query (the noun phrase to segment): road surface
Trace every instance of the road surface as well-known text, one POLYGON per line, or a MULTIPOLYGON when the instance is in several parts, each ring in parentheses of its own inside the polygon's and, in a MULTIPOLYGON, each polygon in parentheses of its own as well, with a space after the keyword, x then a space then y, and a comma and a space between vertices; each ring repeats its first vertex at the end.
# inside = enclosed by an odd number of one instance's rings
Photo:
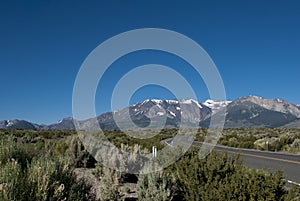
MULTIPOLYGON (((289 183, 294 183, 300 185, 300 154, 292 154, 273 152, 269 152, 249 149, 245 149, 235 148, 217 145, 213 148, 217 152, 227 152, 228 155, 239 154, 242 161, 244 165, 251 168, 262 169, 268 169, 274 172, 279 170, 283 172, 284 176, 289 183)), ((198 146, 202 146, 202 143, 196 141, 192 143, 198 146)), ((172 140, 173 139, 169 139, 164 141, 166 143, 170 145, 172 140)))

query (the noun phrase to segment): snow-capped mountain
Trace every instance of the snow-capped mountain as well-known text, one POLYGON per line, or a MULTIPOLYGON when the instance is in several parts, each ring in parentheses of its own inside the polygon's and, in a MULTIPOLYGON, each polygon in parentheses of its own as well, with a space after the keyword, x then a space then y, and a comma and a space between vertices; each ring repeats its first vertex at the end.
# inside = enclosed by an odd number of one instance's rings
POLYGON ((16 120, 6 120, 0 121, 0 129, 18 129, 35 130, 39 130, 40 128, 40 126, 36 124, 28 122, 28 121, 23 120, 19 120, 15 119, 16 120))
MULTIPOLYGON (((101 128, 106 130, 119 129, 114 118, 118 118, 118 125, 122 125, 122 129, 132 129, 151 128, 157 128, 163 120, 165 128, 182 126, 187 127, 194 127, 199 125, 202 127, 208 127, 212 114, 217 116, 221 114, 220 110, 226 110, 226 118, 225 127, 277 127, 300 128, 300 109, 299 105, 295 105, 280 99, 265 99, 261 97, 253 96, 245 96, 232 101, 220 101, 208 100, 203 103, 200 103, 193 99, 171 100, 166 100, 150 99, 140 102, 119 110, 102 114, 97 117, 81 121, 75 121, 78 126, 82 129, 92 130, 101 128), (135 125, 130 124, 129 117, 135 125)), ((43 129, 50 130, 67 130, 75 128, 73 118, 65 118, 56 123, 48 125, 40 125, 21 120, 8 120, 0 121, 0 129, 22 129, 39 130, 43 129)))
POLYGON ((202 104, 204 105, 210 108, 211 108, 212 112, 214 113, 220 109, 225 107, 229 105, 227 104, 229 104, 233 101, 216 101, 208 99, 209 100, 207 100, 202 104))
MULTIPOLYGON (((226 108, 227 112, 226 118, 225 127, 284 127, 285 125, 298 120, 300 116, 300 110, 294 105, 283 100, 279 99, 265 99, 260 97, 254 96, 245 96, 247 97, 242 97, 228 104, 226 108)), ((201 122, 200 126, 206 127, 209 125, 210 119, 201 122)), ((212 115, 218 115, 218 112, 212 115)))
POLYGON ((114 120, 114 116, 118 119, 119 125, 121 124, 123 129, 135 129, 144 128, 149 126, 151 121, 151 127, 154 128, 158 125, 160 125, 161 121, 166 120, 165 127, 177 127, 181 126, 194 127, 199 125, 199 122, 203 120, 211 115, 211 109, 204 105, 192 99, 174 100, 165 100, 149 99, 139 103, 135 104, 120 110, 103 114, 97 117, 98 122, 94 119, 90 119, 79 123, 81 129, 96 129, 99 122, 101 129, 119 129, 114 120), (128 119, 129 116, 136 126, 133 128, 128 119))

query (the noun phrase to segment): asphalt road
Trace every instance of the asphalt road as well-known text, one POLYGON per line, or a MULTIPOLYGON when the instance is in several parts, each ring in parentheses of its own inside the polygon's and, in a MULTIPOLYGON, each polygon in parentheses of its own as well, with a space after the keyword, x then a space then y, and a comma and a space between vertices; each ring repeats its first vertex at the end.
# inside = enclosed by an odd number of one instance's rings
MULTIPOLYGON (((214 148, 215 151, 220 152, 226 152, 230 155, 235 154, 239 154, 242 161, 244 165, 251 168, 262 169, 268 169, 272 171, 278 171, 278 170, 282 171, 285 177, 289 183, 295 183, 300 184, 300 155, 274 152, 270 152, 255 150, 234 148, 217 145, 214 148)), ((203 143, 194 142, 194 144, 200 145, 203 143)))
MULTIPOLYGON (((258 151, 260 150, 243 149, 228 147, 219 145, 215 145, 213 149, 217 152, 227 152, 228 155, 239 154, 242 161, 244 165, 251 168, 262 169, 266 169, 270 170, 274 172, 279 170, 283 172, 284 176, 289 183, 294 183, 300 185, 300 154, 291 154, 274 152, 258 151)), ((202 142, 193 142, 194 145, 202 146, 202 142)), ((164 142, 170 143, 172 139, 169 139, 164 142)))

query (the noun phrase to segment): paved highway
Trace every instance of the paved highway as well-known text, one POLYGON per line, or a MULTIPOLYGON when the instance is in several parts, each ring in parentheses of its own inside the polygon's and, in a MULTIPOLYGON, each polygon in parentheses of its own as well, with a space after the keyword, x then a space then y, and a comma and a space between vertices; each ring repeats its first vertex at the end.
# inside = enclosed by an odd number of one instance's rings
MULTIPOLYGON (((295 183, 300 185, 300 155, 296 154, 290 154, 274 152, 258 151, 260 150, 242 149, 229 147, 217 145, 213 148, 217 152, 227 152, 228 155, 239 154, 242 161, 244 165, 251 168, 262 169, 268 169, 274 171, 281 170, 283 173, 286 179, 289 183, 295 183)), ((200 146, 203 144, 200 142, 195 142, 192 144, 200 146)), ((171 143, 172 139, 170 139, 163 141, 168 144, 171 143)))
MULTIPOLYGON (((235 154, 239 154, 243 164, 251 168, 262 169, 268 169, 272 171, 280 170, 284 172, 283 173, 288 182, 292 183, 296 183, 300 184, 300 155, 293 154, 289 154, 274 152, 268 152, 256 150, 234 148, 217 145, 214 148, 215 151, 220 152, 226 152, 230 155, 235 154)), ((193 143, 200 146, 202 143, 198 142, 193 143)))

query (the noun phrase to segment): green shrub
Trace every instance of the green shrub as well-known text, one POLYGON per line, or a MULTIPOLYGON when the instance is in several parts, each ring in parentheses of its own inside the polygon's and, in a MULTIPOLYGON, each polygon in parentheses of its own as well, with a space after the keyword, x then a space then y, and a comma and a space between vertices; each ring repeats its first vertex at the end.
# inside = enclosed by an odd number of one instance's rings
POLYGON ((91 192, 91 186, 87 185, 84 180, 77 179, 71 168, 63 161, 69 161, 65 157, 60 160, 54 158, 33 156, 28 154, 27 150, 22 146, 10 141, 6 141, 6 143, 2 143, 0 149, 0 200, 3 201, 54 201, 59 200, 82 201, 88 201, 95 200, 95 196, 91 192))
POLYGON ((162 174, 162 172, 153 172, 155 173, 143 174, 139 175, 137 186, 137 189, 138 199, 144 201, 153 201, 151 200, 160 201, 168 201, 172 199, 172 183, 170 179, 165 175, 162 174))
POLYGON ((110 168, 105 168, 104 171, 105 171, 101 178, 100 183, 99 193, 100 195, 101 201, 120 201, 124 200, 124 196, 121 193, 118 187, 119 183, 119 179, 120 175, 119 173, 109 169, 110 168))
POLYGON ((34 155, 33 153, 29 153, 24 147, 14 142, 12 142, 14 141, 10 138, 6 139, 2 139, 0 142, 0 167, 11 161, 16 161, 20 166, 23 171, 26 167, 28 162, 30 163, 34 155))
POLYGON ((246 168, 242 165, 238 158, 229 157, 225 154, 221 155, 220 154, 212 153, 204 159, 198 159, 198 150, 194 149, 190 151, 177 162, 168 168, 167 172, 175 178, 174 186, 176 187, 178 196, 176 196, 183 200, 192 200, 199 201, 203 200, 207 201, 214 200, 246 200, 244 201, 264 200, 275 201, 296 199, 298 191, 291 192, 287 190, 281 173, 269 173, 271 172, 253 170, 246 168))

